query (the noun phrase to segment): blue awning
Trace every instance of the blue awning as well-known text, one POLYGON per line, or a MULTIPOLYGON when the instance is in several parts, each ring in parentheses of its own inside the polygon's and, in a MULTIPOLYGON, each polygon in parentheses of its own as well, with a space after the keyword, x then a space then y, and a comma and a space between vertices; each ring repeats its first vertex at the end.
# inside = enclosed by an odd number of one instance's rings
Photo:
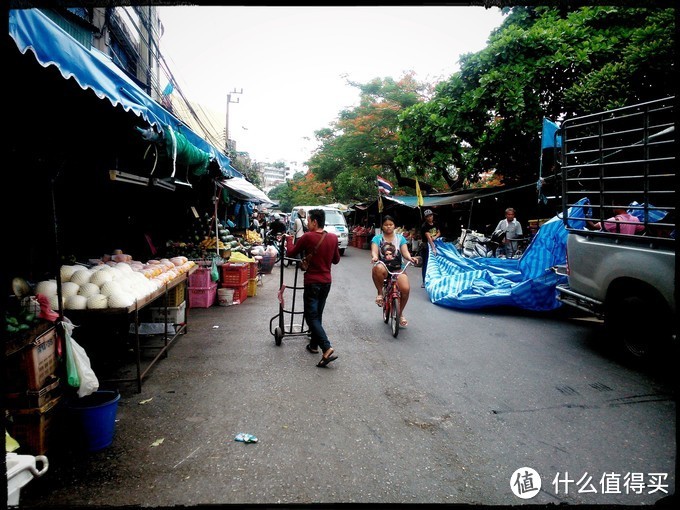
POLYGON ((160 130, 164 130, 167 125, 182 133, 190 143, 209 154, 218 161, 222 172, 225 177, 243 178, 243 175, 231 166, 229 158, 194 132, 154 100, 104 54, 95 48, 87 48, 74 39, 38 9, 9 10, 9 33, 23 55, 30 49, 42 67, 53 65, 57 67, 65 79, 73 78, 83 90, 91 89, 100 99, 108 99, 113 106, 121 105, 125 110, 132 112, 160 130))

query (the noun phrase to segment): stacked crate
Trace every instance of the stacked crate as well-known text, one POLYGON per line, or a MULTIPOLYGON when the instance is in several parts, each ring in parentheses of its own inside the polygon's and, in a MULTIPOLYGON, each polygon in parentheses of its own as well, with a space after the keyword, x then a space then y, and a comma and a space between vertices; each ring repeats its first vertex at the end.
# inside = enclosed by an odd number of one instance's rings
POLYGON ((236 304, 242 303, 248 298, 248 284, 250 272, 250 266, 246 263, 226 263, 222 265, 222 281, 221 286, 234 289, 233 303, 236 304))
MULTIPOLYGON (((167 318, 166 315, 166 310, 165 306, 160 306, 150 307, 150 321, 153 323, 165 323, 167 319, 169 325, 176 327, 186 323, 186 305, 185 296, 187 283, 183 281, 174 287, 168 290, 167 297, 167 318)), ((161 297, 156 303, 164 303, 161 297)))
POLYGON ((59 404, 62 398, 63 388, 58 373, 57 344, 59 340, 54 325, 45 321, 24 335, 6 343, 5 354, 5 369, 4 381, 7 423, 7 432, 20 443, 20 452, 35 455, 43 455, 48 452, 52 435, 58 416, 59 404))
POLYGON ((258 262, 252 262, 248 264, 249 268, 248 287, 248 292, 247 290, 248 297, 253 297, 256 295, 258 282, 262 283, 260 278, 258 281, 258 262))
POLYGON ((213 282, 211 278, 211 268, 207 267, 200 267, 189 275, 189 308, 210 308, 214 303, 216 298, 217 282, 213 282))

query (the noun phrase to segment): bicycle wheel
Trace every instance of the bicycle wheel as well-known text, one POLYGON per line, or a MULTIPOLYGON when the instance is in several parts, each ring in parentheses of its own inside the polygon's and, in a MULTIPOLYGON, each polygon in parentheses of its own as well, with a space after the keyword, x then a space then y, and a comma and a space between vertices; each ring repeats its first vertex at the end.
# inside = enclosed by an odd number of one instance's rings
POLYGON ((400 305, 399 298, 393 296, 392 300, 390 314, 392 335, 396 338, 398 336, 400 324, 399 325, 400 317, 400 305))
POLYGON ((390 316, 389 314, 390 310, 390 305, 388 302, 387 296, 387 292, 383 288, 383 303, 382 310, 384 323, 388 323, 390 316))

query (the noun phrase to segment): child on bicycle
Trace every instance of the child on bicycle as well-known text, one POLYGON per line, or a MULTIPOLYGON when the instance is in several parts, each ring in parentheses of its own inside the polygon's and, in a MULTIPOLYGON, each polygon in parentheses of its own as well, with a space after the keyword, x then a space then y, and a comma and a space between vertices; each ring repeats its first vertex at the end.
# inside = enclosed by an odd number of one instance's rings
MULTIPOLYGON (((372 269, 372 277, 377 293, 375 301, 378 306, 382 307, 384 303, 382 292, 384 280, 388 277, 388 269, 392 272, 401 271, 404 259, 418 266, 419 258, 411 256, 407 246, 407 241, 402 234, 395 234, 395 221, 390 215, 384 215, 381 228, 382 232, 374 236, 371 241, 371 261, 374 265, 372 269), (384 265, 376 262, 382 261, 384 265)), ((403 311, 408 301, 410 289, 407 273, 402 273, 397 279, 401 295, 400 307, 402 314, 399 320, 401 328, 408 326, 408 322, 403 315, 403 311)))

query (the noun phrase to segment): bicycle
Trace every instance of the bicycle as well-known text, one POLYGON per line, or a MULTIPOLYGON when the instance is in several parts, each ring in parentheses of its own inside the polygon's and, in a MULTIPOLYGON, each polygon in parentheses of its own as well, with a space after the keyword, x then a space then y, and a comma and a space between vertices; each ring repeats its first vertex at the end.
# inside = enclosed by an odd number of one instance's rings
POLYGON ((388 269, 384 262, 379 260, 374 264, 383 264, 387 270, 388 276, 384 281, 382 294, 383 298, 382 312, 383 316, 383 320, 386 324, 391 321, 391 329, 393 337, 397 337, 400 329, 401 307, 401 292, 398 283, 398 277, 411 265, 411 261, 407 261, 406 265, 399 271, 393 272, 388 269))

